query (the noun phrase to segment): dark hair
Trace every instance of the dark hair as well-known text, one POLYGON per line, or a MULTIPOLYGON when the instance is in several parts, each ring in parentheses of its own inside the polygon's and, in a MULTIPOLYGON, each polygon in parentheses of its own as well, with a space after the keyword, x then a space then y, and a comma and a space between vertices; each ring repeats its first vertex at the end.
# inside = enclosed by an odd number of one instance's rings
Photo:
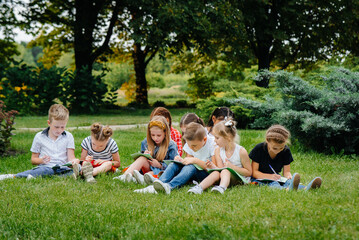
POLYGON ((212 118, 213 116, 217 118, 216 119, 220 120, 224 120, 225 117, 230 117, 234 119, 234 113, 227 107, 217 107, 212 113, 209 118, 207 125, 210 129, 209 132, 211 132, 214 125, 213 119, 212 118))
POLYGON ((204 126, 204 121, 200 118, 194 113, 187 113, 184 115, 183 116, 180 121, 180 127, 188 125, 188 124, 193 122, 196 123, 200 124, 200 125, 204 126))
POLYGON ((163 107, 157 107, 156 109, 155 107, 151 113, 150 118, 151 119, 155 116, 162 116, 169 120, 169 126, 171 129, 172 123, 172 118, 170 113, 169 110, 163 107))

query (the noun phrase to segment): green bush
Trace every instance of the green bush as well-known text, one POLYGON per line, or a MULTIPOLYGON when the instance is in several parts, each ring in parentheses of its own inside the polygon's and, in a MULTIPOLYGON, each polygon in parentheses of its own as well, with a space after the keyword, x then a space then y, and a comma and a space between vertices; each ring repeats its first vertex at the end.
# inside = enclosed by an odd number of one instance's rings
POLYGON ((150 88, 158 88, 163 89, 166 85, 164 79, 164 77, 159 73, 151 72, 153 73, 146 74, 146 77, 148 84, 150 88))
POLYGON ((6 107, 3 101, 0 100, 0 156, 5 156, 7 151, 10 147, 11 137, 13 135, 12 131, 16 129, 13 127, 14 123, 15 117, 18 113, 16 110, 6 111, 6 107))
POLYGON ((232 111, 234 113, 235 119, 237 123, 237 128, 242 129, 248 128, 249 124, 253 123, 253 116, 250 110, 243 107, 234 102, 230 99, 226 98, 219 98, 211 97, 211 98, 204 100, 202 100, 197 103, 197 107, 200 111, 200 115, 203 120, 204 120, 206 124, 214 109, 218 107, 229 107, 232 111))
POLYGON ((232 103, 239 103, 252 111, 256 118, 255 125, 258 125, 259 121, 267 126, 273 123, 279 123, 287 127, 291 132, 294 138, 296 138, 306 146, 321 152, 343 152, 347 154, 359 153, 359 73, 350 71, 342 68, 334 68, 330 73, 322 77, 324 83, 321 87, 312 85, 291 73, 280 71, 273 73, 266 72, 265 74, 270 74, 275 80, 277 88, 281 96, 281 100, 268 99, 268 102, 256 102, 241 98, 233 99, 232 103))
POLYGON ((63 84, 66 90, 66 94, 60 99, 65 105, 69 104, 70 108, 75 112, 82 113, 95 113, 99 106, 103 105, 103 99, 107 91, 107 85, 102 82, 103 74, 101 75, 94 76, 84 68, 80 70, 76 70, 73 74, 69 74, 68 81, 63 84))
POLYGON ((109 73, 108 71, 105 77, 104 75, 104 82, 112 88, 116 88, 117 89, 121 88, 122 84, 123 84, 129 81, 131 77, 134 73, 133 67, 131 64, 127 63, 116 64, 114 63, 109 63, 108 65, 109 73))

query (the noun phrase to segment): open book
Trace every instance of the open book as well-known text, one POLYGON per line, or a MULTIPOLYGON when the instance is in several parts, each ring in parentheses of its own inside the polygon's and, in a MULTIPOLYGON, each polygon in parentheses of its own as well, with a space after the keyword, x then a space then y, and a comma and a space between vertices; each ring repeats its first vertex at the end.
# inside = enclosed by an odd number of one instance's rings
POLYGON ((235 177, 243 182, 243 184, 248 184, 250 181, 245 177, 241 175, 237 172, 231 168, 227 167, 223 167, 225 168, 219 168, 207 169, 208 173, 210 173, 214 171, 221 171, 225 169, 229 170, 235 177))
POLYGON ((142 156, 145 157, 150 160, 151 160, 153 159, 151 155, 150 154, 140 153, 142 152, 139 152, 131 154, 131 156, 135 161, 138 157, 142 156))
POLYGON ((266 182, 272 182, 276 181, 282 184, 283 184, 289 179, 282 176, 279 180, 265 179, 256 179, 257 181, 266 182))
MULTIPOLYGON (((169 164, 175 162, 173 163, 177 163, 181 165, 185 165, 181 162, 176 160, 164 160, 164 161, 168 166, 169 164)), ((198 165, 196 164, 192 164, 199 170, 203 170, 203 168, 202 168, 198 165)))

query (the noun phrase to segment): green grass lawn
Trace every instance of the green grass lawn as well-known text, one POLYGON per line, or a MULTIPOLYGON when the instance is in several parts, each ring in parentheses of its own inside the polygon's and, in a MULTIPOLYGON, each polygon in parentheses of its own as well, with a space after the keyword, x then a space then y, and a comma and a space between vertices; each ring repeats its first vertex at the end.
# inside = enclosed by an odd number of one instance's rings
MULTIPOLYGON (((188 195, 189 186, 173 191, 171 195, 139 195, 132 191, 141 187, 135 184, 126 184, 113 180, 111 174, 97 177, 97 184, 91 185, 68 178, 57 177, 51 178, 40 178, 29 181, 25 179, 12 179, 0 181, 0 239, 160 239, 359 239, 358 199, 359 171, 358 156, 325 155, 307 151, 298 146, 293 146, 292 150, 295 161, 291 165, 291 172, 301 172, 302 183, 308 183, 314 176, 322 176, 323 184, 320 189, 310 192, 289 192, 250 185, 232 187, 222 195, 214 194, 207 191, 201 195, 188 195)), ((34 134, 33 132, 19 132, 13 137, 12 147, 26 153, 11 157, 1 158, 0 163, 0 174, 19 172, 31 168, 29 151, 34 134)), ((140 142, 145 136, 145 128, 115 131, 114 138, 119 146, 122 166, 128 166, 132 161, 128 155, 139 150, 140 142)), ((239 131, 242 145, 249 151, 264 138, 264 131, 243 130, 239 131)), ((80 143, 90 132, 85 130, 72 131, 75 138, 77 157, 80 153, 80 143)))
MULTIPOLYGON (((105 113, 89 115, 75 115, 70 113, 69 123, 68 121, 67 127, 72 127, 89 126, 95 122, 100 122, 106 125, 120 125, 135 124, 148 123, 150 115, 153 109, 143 109, 125 108, 127 109, 115 110, 107 110, 105 113)), ((42 116, 20 116, 16 117, 16 123, 15 128, 38 128, 44 127, 48 126, 46 122, 48 118, 47 114, 42 116)), ((196 112, 196 109, 178 108, 169 109, 172 116, 173 122, 179 122, 181 118, 185 113, 190 112, 196 112)))

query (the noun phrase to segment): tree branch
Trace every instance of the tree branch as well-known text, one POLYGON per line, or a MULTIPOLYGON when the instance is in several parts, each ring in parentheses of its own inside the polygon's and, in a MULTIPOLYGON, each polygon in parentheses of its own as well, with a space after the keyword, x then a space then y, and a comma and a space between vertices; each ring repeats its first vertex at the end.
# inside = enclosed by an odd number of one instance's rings
POLYGON ((110 39, 113 33, 113 29, 115 25, 117 20, 118 20, 118 16, 120 7, 120 1, 118 0, 116 0, 116 5, 113 11, 113 14, 111 18, 109 27, 104 41, 101 47, 100 47, 93 53, 91 57, 93 61, 92 61, 93 63, 96 59, 98 57, 102 54, 107 50, 110 39))

